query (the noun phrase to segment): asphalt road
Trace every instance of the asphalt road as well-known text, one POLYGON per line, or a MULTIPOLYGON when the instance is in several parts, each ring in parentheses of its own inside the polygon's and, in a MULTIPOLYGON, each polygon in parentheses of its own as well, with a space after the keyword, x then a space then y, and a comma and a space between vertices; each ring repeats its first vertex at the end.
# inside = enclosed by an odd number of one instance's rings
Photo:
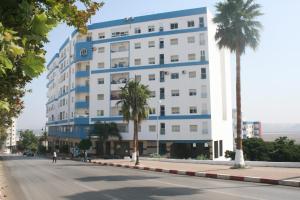
POLYGON ((95 200, 146 200, 163 199, 182 200, 189 199, 193 200, 200 199, 211 200, 239 200, 243 199, 254 200, 268 199, 277 200, 286 200, 295 199, 299 200, 300 196, 300 189, 291 187, 232 181, 195 177, 191 177, 154 172, 96 165, 85 163, 72 161, 60 160, 54 165, 51 160, 34 158, 18 157, 4 157, 5 172, 9 175, 9 183, 13 193, 10 197, 10 200, 20 199, 25 200, 95 200))

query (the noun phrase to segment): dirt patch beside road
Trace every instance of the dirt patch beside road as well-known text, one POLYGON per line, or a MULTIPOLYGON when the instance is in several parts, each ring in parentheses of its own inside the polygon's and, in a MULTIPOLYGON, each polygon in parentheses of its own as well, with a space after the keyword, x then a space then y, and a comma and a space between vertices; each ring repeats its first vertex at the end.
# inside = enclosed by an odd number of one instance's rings
POLYGON ((5 174, 3 162, 0 158, 0 200, 6 200, 10 199, 8 197, 8 182, 6 177, 5 174))

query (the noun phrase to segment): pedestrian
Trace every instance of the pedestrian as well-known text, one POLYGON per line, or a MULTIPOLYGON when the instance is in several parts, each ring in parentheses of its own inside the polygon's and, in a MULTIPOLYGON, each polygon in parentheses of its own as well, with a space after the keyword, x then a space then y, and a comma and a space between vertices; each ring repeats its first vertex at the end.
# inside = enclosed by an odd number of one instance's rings
POLYGON ((84 162, 87 162, 87 151, 84 151, 84 162))
POLYGON ((53 153, 53 163, 56 163, 57 158, 57 154, 55 150, 53 153))

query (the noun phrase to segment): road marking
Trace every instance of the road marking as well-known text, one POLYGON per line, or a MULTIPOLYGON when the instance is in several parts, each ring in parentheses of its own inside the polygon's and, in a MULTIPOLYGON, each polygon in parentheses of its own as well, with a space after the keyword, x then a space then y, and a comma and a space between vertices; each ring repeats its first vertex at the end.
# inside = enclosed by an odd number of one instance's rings
POLYGON ((159 183, 164 184, 166 184, 179 187, 183 187, 195 189, 201 190, 205 190, 216 193, 223 194, 235 197, 242 198, 250 199, 255 200, 263 200, 265 199, 252 197, 250 196, 234 194, 226 192, 219 191, 215 191, 211 189, 204 189, 196 187, 180 184, 172 183, 163 181, 153 180, 148 180, 150 181, 159 183))

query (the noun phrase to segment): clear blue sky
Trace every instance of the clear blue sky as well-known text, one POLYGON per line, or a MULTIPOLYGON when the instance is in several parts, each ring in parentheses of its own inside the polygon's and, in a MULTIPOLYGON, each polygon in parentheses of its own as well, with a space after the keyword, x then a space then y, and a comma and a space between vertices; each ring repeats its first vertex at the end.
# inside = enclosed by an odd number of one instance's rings
MULTIPOLYGON (((251 50, 247 50, 246 55, 242 57, 242 104, 243 116, 248 120, 258 120, 269 123, 300 123, 300 35, 300 27, 299 23, 300 15, 300 0, 294 0, 276 1, 272 0, 256 0, 263 6, 262 10, 265 15, 259 18, 265 27, 261 34, 261 44, 255 53, 251 50)), ((214 13, 214 4, 220 0, 112 0, 106 2, 105 6, 92 19, 92 23, 117 19, 127 17, 192 8, 206 6, 214 13)), ((46 94, 47 90, 46 72, 38 78, 34 80, 27 86, 34 91, 25 97, 25 109, 19 118, 18 123, 18 128, 41 129, 45 124, 46 118, 45 116, 46 112, 45 105, 47 101, 46 94)), ((49 42, 45 47, 47 51, 47 63, 57 51, 66 38, 70 35, 73 29, 63 24, 61 24, 49 34, 49 42)), ((232 71, 233 79, 232 84, 234 89, 234 59, 232 65, 232 71)))

